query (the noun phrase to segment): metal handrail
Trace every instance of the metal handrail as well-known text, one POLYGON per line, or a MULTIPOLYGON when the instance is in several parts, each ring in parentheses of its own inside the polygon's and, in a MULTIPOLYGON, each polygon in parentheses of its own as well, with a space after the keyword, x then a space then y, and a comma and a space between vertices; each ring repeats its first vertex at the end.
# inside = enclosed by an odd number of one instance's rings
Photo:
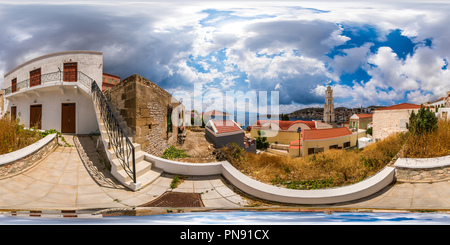
POLYGON ((133 145, 129 139, 120 125, 117 119, 113 113, 104 95, 101 90, 98 86, 94 80, 91 85, 92 98, 97 105, 100 113, 100 116, 105 126, 110 140, 110 144, 113 148, 117 158, 120 160, 120 163, 127 174, 133 181, 135 184, 137 181, 136 177, 135 156, 135 149, 133 145))
MULTIPOLYGON (((46 84, 53 83, 60 83, 64 82, 63 79, 63 72, 61 71, 57 71, 55 72, 41 74, 40 81, 40 85, 30 86, 30 79, 28 79, 21 81, 16 84, 16 88, 13 92, 12 89, 13 89, 12 85, 6 88, 4 88, 5 92, 5 96, 12 93, 17 92, 23 89, 27 89, 31 87, 35 87, 46 84)), ((78 82, 84 85, 89 91, 91 88, 91 86, 93 79, 88 76, 82 72, 81 71, 77 71, 77 82, 78 82)))

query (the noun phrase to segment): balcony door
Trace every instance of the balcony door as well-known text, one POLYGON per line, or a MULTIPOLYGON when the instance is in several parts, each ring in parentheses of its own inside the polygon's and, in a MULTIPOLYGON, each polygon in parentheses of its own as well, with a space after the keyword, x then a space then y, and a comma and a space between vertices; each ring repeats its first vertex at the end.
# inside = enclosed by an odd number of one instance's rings
POLYGON ((75 125, 76 107, 75 103, 63 103, 62 105, 62 109, 61 128, 61 133, 75 133, 76 131, 75 125))
POLYGON ((39 68, 40 69, 35 69, 37 70, 30 71, 30 87, 41 85, 41 69, 39 68))
POLYGON ((30 128, 34 127, 38 129, 41 129, 42 121, 42 105, 31 105, 30 108, 30 128))
POLYGON ((77 82, 77 63, 75 62, 71 62, 73 63, 64 63, 63 74, 63 81, 66 82, 77 82))
POLYGON ((11 120, 15 121, 17 117, 17 108, 16 106, 12 106, 11 109, 11 120))
POLYGON ((12 79, 11 84, 12 82, 11 87, 11 92, 13 93, 17 91, 17 78, 13 78, 15 79, 12 79))

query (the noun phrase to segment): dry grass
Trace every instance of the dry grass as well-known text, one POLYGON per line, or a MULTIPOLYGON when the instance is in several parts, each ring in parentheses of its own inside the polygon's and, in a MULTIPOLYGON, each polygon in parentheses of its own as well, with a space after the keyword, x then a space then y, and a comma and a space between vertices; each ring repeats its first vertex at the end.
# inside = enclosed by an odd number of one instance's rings
POLYGON ((450 120, 438 120, 438 129, 434 132, 419 135, 415 135, 408 133, 404 133, 392 135, 381 141, 372 144, 361 150, 332 150, 307 157, 297 158, 293 158, 264 153, 256 155, 247 153, 234 147, 224 149, 227 160, 243 173, 257 180, 267 183, 295 189, 313 189, 335 187, 356 183, 376 173, 386 166, 403 147, 403 157, 414 158, 425 158, 445 156, 450 155, 450 120))
POLYGON ((444 156, 450 155, 450 120, 446 120, 440 119, 438 122, 438 129, 434 132, 429 133, 425 133, 417 135, 409 134, 405 147, 403 155, 404 157, 413 158, 428 158, 444 156))
POLYGON ((38 131, 24 129, 23 125, 20 124, 18 120, 12 120, 8 117, 4 117, 0 119, 0 155, 12 152, 20 149, 25 147, 38 141, 41 137, 38 131))
POLYGON ((269 154, 251 154, 238 150, 234 147, 223 149, 227 154, 227 160, 243 173, 259 181, 295 189, 312 189, 334 187, 352 184, 360 181, 374 174, 386 166, 399 151, 406 140, 404 134, 390 136, 384 140, 368 146, 361 150, 332 150, 307 157, 295 158, 269 154))

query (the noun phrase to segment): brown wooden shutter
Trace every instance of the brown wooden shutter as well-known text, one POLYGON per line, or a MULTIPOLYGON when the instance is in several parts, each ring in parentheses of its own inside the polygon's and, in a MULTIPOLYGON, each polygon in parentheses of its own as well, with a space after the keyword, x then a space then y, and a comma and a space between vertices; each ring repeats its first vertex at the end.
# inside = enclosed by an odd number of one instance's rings
POLYGON ((64 70, 63 81, 68 82, 77 82, 77 63, 65 63, 64 66, 64 70))
POLYGON ((15 78, 10 82, 12 83, 11 88, 11 93, 13 93, 17 91, 17 78, 15 78))
POLYGON ((40 68, 32 71, 30 71, 30 87, 37 86, 41 84, 41 70, 40 68))

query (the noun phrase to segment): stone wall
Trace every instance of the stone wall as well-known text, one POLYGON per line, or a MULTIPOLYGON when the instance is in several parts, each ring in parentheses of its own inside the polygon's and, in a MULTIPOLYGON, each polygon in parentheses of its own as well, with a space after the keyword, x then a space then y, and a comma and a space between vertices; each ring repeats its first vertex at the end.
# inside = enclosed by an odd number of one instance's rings
POLYGON ((407 132, 406 123, 409 123, 409 118, 413 110, 417 115, 418 109, 402 109, 400 110, 384 110, 376 111, 373 115, 373 138, 376 140, 381 140, 385 138, 391 134, 399 132, 407 132))
POLYGON ((439 157, 431 158, 399 158, 395 161, 394 166, 396 169, 396 177, 398 182, 427 182, 446 181, 450 179, 450 155, 448 156, 439 157))
POLYGON ((429 182, 446 181, 450 179, 450 167, 449 166, 445 167, 441 167, 429 169, 419 169, 421 168, 414 169, 400 168, 396 168, 396 178, 397 182, 429 182))
POLYGON ((135 142, 141 144, 141 149, 152 155, 161 156, 166 148, 177 143, 177 135, 178 129, 172 122, 171 130, 173 132, 168 132, 168 109, 171 108, 175 111, 180 103, 172 98, 169 93, 147 79, 135 74, 123 80, 111 89, 111 101, 127 124, 135 138, 135 142))
POLYGON ((1 89, 3 90, 0 90, 0 119, 5 112, 4 106, 4 102, 5 90, 1 89))
POLYGON ((0 179, 5 177, 9 177, 16 174, 23 172, 31 167, 50 153, 58 144, 58 137, 55 137, 45 145, 38 150, 34 152, 16 160, 6 164, 0 165, 0 179))

